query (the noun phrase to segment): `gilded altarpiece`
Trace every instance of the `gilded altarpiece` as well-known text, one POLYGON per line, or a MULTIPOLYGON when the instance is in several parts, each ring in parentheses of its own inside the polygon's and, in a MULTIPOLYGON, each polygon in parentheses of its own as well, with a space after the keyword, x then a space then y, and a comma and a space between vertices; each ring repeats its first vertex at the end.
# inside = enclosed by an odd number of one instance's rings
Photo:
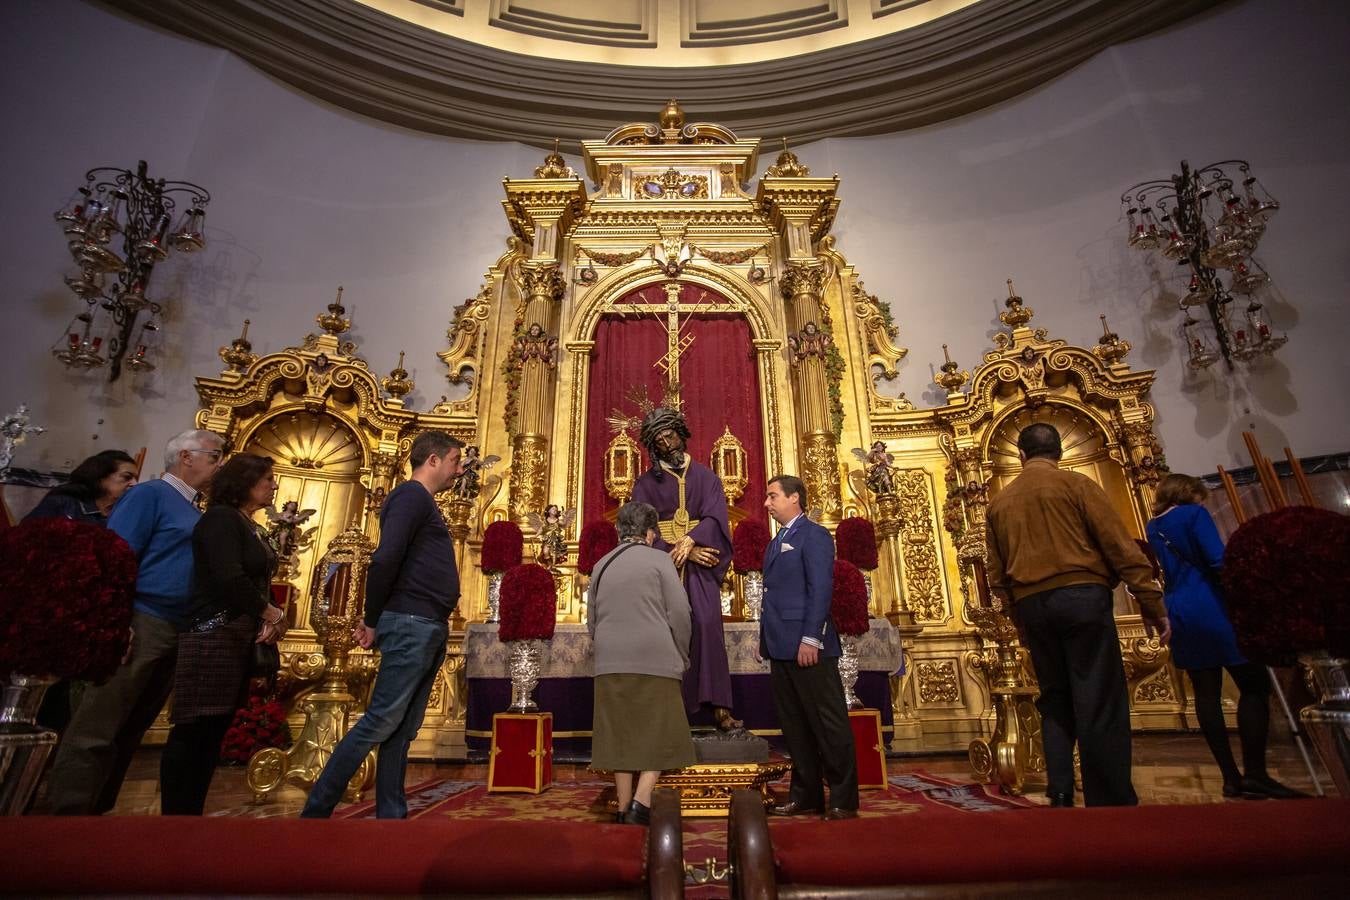
MULTIPOLYGON (((757 471, 799 473, 808 486, 814 516, 831 528, 847 515, 866 515, 875 523, 881 553, 873 578, 872 613, 897 625, 909 664, 892 679, 895 749, 960 749, 992 728, 990 637, 977 627, 969 562, 982 557, 984 503, 1018 468, 1010 448, 1020 424, 1044 420, 1064 427, 1072 445, 1066 464, 1097 477, 1130 527, 1138 533, 1162 465, 1146 397, 1154 376, 1122 362, 1129 345, 1108 334, 1096 348, 1075 348, 1028 326, 1032 311, 1011 300, 995 345, 972 375, 944 365, 945 405, 922 409, 888 387, 906 355, 888 302, 871 295, 832 237, 839 178, 814 176, 785 148, 756 183, 761 143, 714 124, 688 123, 673 100, 653 124, 625 124, 600 140, 583 141, 584 175, 554 152, 527 178, 505 178, 506 251, 488 270, 478 293, 454 309, 445 353, 447 395, 427 414, 413 414, 379 385, 340 334, 327 332, 285 352, 243 362, 214 379, 200 379, 201 425, 280 457, 304 433, 312 446, 326 428, 345 461, 328 472, 285 461, 281 495, 323 504, 321 542, 363 514, 370 534, 374 496, 399 480, 410 437, 421 428, 446 428, 498 462, 470 499, 447 500, 445 507, 460 546, 462 594, 451 651, 463 640, 463 623, 488 619, 487 582, 478 566, 483 530, 492 521, 511 518, 527 530, 527 561, 535 549, 528 521, 551 504, 578 512, 565 536, 567 556, 553 563, 559 622, 584 620, 585 581, 575 572, 579 526, 605 514, 587 499, 588 484, 625 481, 594 452, 595 412, 588 408, 600 324, 645 315, 671 329, 667 352, 633 366, 678 367, 685 330, 675 322, 698 317, 698 297, 716 297, 715 315, 743 320, 759 389, 757 471), (886 459, 886 489, 879 493, 853 449, 886 459), (321 349, 335 369, 318 385, 311 374, 321 349), (662 319, 661 297, 683 305, 662 319), (635 296, 653 309, 633 309, 635 296)), ((1123 597, 1117 610, 1138 727, 1176 727, 1182 708, 1166 654, 1145 640, 1137 613, 1123 597)), ((415 753, 432 756, 464 744, 463 656, 452 653, 415 753)), ((293 655, 313 652, 301 630, 286 646, 293 655)), ((631 457, 632 434, 613 440, 631 457)), ((726 595, 740 597, 739 576, 733 576, 726 595)), ((685 392, 682 403, 697 406, 701 397, 685 392)), ((983 320, 949 326, 986 329, 983 320)))
MULTIPOLYGON (((414 386, 400 362, 387 377, 376 376, 345 335, 351 324, 339 297, 315 318, 322 331, 305 336, 300 345, 260 357, 254 354, 245 334, 219 352, 227 367, 217 377, 196 379, 202 406, 196 426, 222 435, 232 452, 246 452, 271 457, 279 484, 275 507, 294 501, 298 509, 314 511, 304 524, 304 539, 290 559, 284 560, 277 579, 295 587, 287 614, 292 625, 281 645, 283 656, 282 692, 299 724, 295 706, 319 681, 326 661, 310 621, 311 578, 316 565, 335 537, 354 525, 378 542, 380 505, 387 493, 407 476, 406 456, 413 439, 423 430, 440 429, 469 442, 476 437, 475 420, 445 403, 429 414, 405 410, 403 398, 414 386)), ((434 689, 425 726, 414 749, 425 756, 455 753, 455 728, 462 743, 463 712, 461 635, 453 640, 442 677, 434 689)), ((360 699, 368 693, 375 662, 373 653, 357 650, 352 653, 350 690, 360 699)), ((438 498, 449 513, 449 498, 438 498)))

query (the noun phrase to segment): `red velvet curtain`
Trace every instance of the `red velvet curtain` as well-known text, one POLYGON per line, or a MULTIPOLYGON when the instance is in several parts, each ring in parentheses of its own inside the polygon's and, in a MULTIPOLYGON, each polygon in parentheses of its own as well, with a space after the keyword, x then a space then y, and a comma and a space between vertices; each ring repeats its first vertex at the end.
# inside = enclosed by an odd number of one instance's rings
MULTIPOLYGON (((748 323, 738 314, 699 314, 683 332, 695 338, 680 359, 680 372, 685 414, 692 434, 689 450, 693 458, 708 466, 713 445, 727 427, 744 445, 747 457, 748 488, 735 505, 753 516, 763 517, 766 473, 758 371, 748 323)), ((590 362, 584 483, 585 520, 594 520, 618 506, 605 492, 603 477, 604 451, 614 436, 605 418, 617 409, 630 416, 638 412, 623 396, 635 385, 645 387, 653 402, 659 402, 664 386, 664 373, 653 364, 666 353, 665 290, 659 285, 652 285, 625 298, 624 303, 648 303, 661 308, 657 316, 604 316, 597 328, 590 362)), ((707 289, 685 284, 680 302, 694 304, 707 289)), ((643 467, 650 466, 644 450, 643 467)))

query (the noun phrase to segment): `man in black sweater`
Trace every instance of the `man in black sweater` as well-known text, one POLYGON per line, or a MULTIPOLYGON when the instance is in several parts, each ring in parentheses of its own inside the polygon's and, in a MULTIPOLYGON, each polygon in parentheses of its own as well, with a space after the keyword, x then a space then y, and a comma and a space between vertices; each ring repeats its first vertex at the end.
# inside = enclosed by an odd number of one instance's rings
POLYGON ((367 712, 337 746, 310 793, 301 818, 328 818, 371 749, 378 746, 376 778, 376 810, 378 818, 407 818, 404 778, 409 747, 421 725, 433 684, 445 658, 449 616, 457 604, 460 590, 452 540, 433 496, 448 487, 461 470, 462 442, 442 432, 432 431, 418 435, 409 451, 413 477, 387 494, 381 510, 381 539, 367 572, 364 621, 355 627, 352 638, 363 648, 378 647, 382 656, 367 712))

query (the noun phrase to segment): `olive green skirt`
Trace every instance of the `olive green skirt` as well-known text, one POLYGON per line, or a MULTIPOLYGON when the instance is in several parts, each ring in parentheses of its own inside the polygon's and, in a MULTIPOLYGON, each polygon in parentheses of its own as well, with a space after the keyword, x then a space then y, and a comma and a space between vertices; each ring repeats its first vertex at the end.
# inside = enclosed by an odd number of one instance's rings
POLYGON ((676 770, 694 764, 695 754, 681 692, 681 683, 678 679, 638 674, 607 674, 594 677, 594 709, 591 768, 612 771, 676 770))

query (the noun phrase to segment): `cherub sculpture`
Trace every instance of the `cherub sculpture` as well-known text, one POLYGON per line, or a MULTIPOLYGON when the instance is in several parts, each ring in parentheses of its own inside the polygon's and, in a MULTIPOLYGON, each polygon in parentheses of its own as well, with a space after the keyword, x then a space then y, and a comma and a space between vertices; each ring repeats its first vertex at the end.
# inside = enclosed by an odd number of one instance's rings
POLYGON ((481 457, 480 448, 477 445, 466 447, 462 461, 462 471, 455 479, 450 488, 452 494, 457 500, 473 500, 477 498, 481 489, 483 474, 501 459, 496 455, 481 457))
POLYGON ((833 342, 832 337, 819 329, 815 322, 807 322, 801 332, 797 334, 789 334, 787 340, 789 347, 791 364, 795 366, 810 357, 818 357, 823 359, 827 354, 830 346, 833 342))
POLYGON ((538 563, 554 571, 567 557, 567 538, 568 532, 576 516, 576 508, 564 509, 556 504, 549 504, 543 512, 542 517, 537 513, 527 513, 527 521, 534 530, 538 547, 535 557, 538 563))
POLYGON ((877 440, 872 443, 869 453, 855 447, 851 452, 865 466, 865 481, 868 489, 878 496, 891 495, 895 489, 895 468, 893 455, 887 451, 883 441, 877 440))
POLYGON ((558 339, 547 335, 540 323, 532 323, 525 333, 516 338, 514 344, 514 355, 519 366, 532 359, 542 362, 550 369, 556 368, 558 339))
POLYGON ((316 513, 315 509, 299 510, 298 501, 291 500, 283 503, 279 511, 275 506, 268 506, 265 511, 269 522, 268 533, 269 539, 280 560, 291 560, 301 551, 307 548, 312 542, 318 526, 306 530, 302 529, 303 524, 316 513))

